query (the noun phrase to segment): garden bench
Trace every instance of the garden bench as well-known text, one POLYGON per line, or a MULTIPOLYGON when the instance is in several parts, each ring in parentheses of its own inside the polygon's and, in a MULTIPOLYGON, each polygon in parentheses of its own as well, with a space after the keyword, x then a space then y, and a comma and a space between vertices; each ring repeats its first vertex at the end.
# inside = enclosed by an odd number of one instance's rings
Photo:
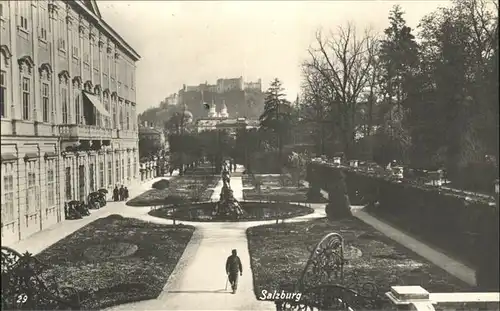
POLYGON ((44 276, 43 271, 49 266, 36 258, 28 252, 21 254, 9 247, 1 246, 2 292, 2 310, 81 310, 80 298, 77 289, 70 287, 60 287, 55 279, 44 276))
POLYGON ((287 300, 275 300, 276 311, 292 310, 381 310, 385 300, 379 293, 377 286, 373 283, 366 283, 346 284, 344 280, 344 266, 348 263, 348 259, 344 255, 344 244, 343 237, 337 233, 329 233, 322 238, 313 248, 309 248, 310 256, 302 272, 300 277, 295 284, 283 284, 280 289, 290 293, 294 292, 303 294, 301 298, 298 302, 293 299, 287 300))

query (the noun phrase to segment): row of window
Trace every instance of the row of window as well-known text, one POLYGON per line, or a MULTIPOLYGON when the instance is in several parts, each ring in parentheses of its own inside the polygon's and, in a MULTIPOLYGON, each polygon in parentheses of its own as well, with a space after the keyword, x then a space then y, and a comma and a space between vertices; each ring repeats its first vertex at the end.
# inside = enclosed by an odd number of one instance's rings
MULTIPOLYGON (((7 223, 17 218, 15 214, 14 189, 15 163, 4 163, 2 166, 2 204, 1 211, 2 223, 7 223)), ((26 164, 27 180, 26 187, 26 215, 31 215, 40 211, 41 194, 40 187, 37 181, 37 165, 36 161, 28 161, 26 164)), ((46 161, 46 187, 45 191, 47 210, 56 206, 56 159, 46 161)), ((104 188, 104 162, 100 161, 98 166, 99 174, 99 183, 95 183, 95 177, 94 164, 89 164, 89 179, 90 192, 96 191, 96 188, 104 188)), ((71 167, 66 167, 65 172, 65 199, 70 200, 75 199, 72 192, 72 180, 71 167)), ((85 167, 81 164, 78 169, 79 191, 78 199, 85 200, 85 167)), ((125 168, 124 161, 122 158, 121 175, 120 174, 120 162, 116 159, 116 180, 122 180, 125 176, 125 168)), ((112 186, 112 162, 108 160, 108 186, 112 186)), ((129 181, 132 177, 132 168, 131 159, 129 158, 127 164, 127 178, 129 181)), ((134 158, 133 165, 133 177, 137 178, 137 163, 134 158)))
MULTIPOLYGON (((134 66, 123 60, 117 60, 114 56, 106 51, 105 48, 99 48, 97 42, 91 42, 89 36, 83 36, 83 42, 80 42, 80 38, 79 25, 69 28, 66 19, 63 17, 58 20, 58 36, 56 42, 57 47, 64 55, 68 50, 68 45, 67 40, 71 37, 71 56, 77 59, 82 58, 84 63, 90 64, 90 57, 91 49, 93 49, 94 56, 93 61, 95 70, 100 68, 104 72, 110 72, 110 77, 116 79, 116 70, 119 69, 118 74, 118 80, 124 83, 125 87, 130 86, 133 90, 135 86, 134 66), (106 66, 100 63, 99 58, 100 54, 103 61, 106 60, 106 66), (82 44, 82 55, 80 55, 80 44, 82 44)), ((33 11, 33 15, 37 14, 38 20, 38 39, 47 42, 49 33, 53 33, 49 20, 48 7, 48 2, 44 5, 38 5, 36 8, 37 12, 33 11)), ((29 1, 17 1, 18 9, 18 28, 27 33, 31 32, 32 25, 29 22, 36 17, 31 17, 30 10, 32 7, 29 1)))
MULTIPOLYGON (((2 213, 1 215, 3 223, 7 223, 16 218, 15 216, 14 187, 15 163, 4 163, 2 166, 2 196, 2 213)), ((26 215, 31 215, 39 211, 41 201, 39 184, 37 181, 37 165, 36 161, 28 161, 26 164, 26 212, 25 210, 26 215)), ((47 208, 53 208, 56 204, 56 192, 55 171, 56 169, 55 160, 48 160, 46 164, 46 196, 47 208)))
MULTIPOLYGON (((96 118, 96 125, 108 128, 117 128, 119 124, 121 129, 131 130, 136 128, 136 124, 131 113, 132 106, 123 105, 123 100, 112 100, 112 123, 107 117, 103 117, 105 123, 102 124, 100 115, 97 111, 96 118), (117 119, 117 108, 119 111, 119 119, 117 119)), ((23 120, 33 120, 32 111, 32 84, 31 69, 23 67, 21 67, 21 116, 23 120)), ((51 104, 50 78, 48 72, 45 71, 42 76, 40 87, 42 122, 55 122, 55 105, 51 104)), ((64 124, 72 123, 69 117, 70 110, 68 104, 69 100, 68 83, 67 79, 63 79, 60 84, 60 95, 62 122, 64 124)), ((84 124, 95 125, 83 117, 83 108, 81 96, 81 87, 80 83, 74 83, 74 105, 75 119, 77 124, 84 124)), ((7 72, 1 69, 0 74, 0 109, 1 117, 7 116, 7 72)), ((108 112, 110 111, 110 102, 109 95, 106 94, 102 96, 99 92, 97 95, 104 101, 104 105, 108 112)))
MULTIPOLYGON (((133 177, 132 174, 132 162, 130 157, 127 162, 127 173, 125 176, 125 160, 121 159, 121 167, 119 160, 116 160, 115 167, 115 174, 116 181, 123 180, 126 176, 129 181, 133 178, 137 178, 137 163, 135 159, 133 162, 133 177)), ((102 188, 106 188, 104 170, 104 162, 100 161, 98 165, 98 173, 99 181, 97 184, 95 180, 96 176, 93 162, 89 166, 89 174, 90 178, 89 181, 90 193, 102 188)), ((72 191, 73 190, 72 179, 72 167, 66 167, 65 172, 65 180, 67 181, 65 185, 65 197, 67 201, 75 199, 75 196, 72 191)), ((79 191, 78 198, 81 200, 85 200, 85 193, 84 188, 86 184, 84 166, 80 165, 78 169, 78 187, 79 191)), ((107 170, 107 184, 108 188, 113 185, 112 170, 112 161, 108 161, 107 170)))

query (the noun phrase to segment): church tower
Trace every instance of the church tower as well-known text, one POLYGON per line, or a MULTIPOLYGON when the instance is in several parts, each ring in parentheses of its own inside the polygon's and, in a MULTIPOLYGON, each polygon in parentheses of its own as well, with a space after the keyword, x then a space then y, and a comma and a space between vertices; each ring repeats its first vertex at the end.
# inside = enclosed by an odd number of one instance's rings
POLYGON ((227 107, 225 103, 225 101, 223 101, 223 106, 220 113, 220 117, 223 118, 228 118, 229 116, 227 111, 227 107))
POLYGON ((208 113, 208 117, 210 118, 214 118, 218 116, 217 115, 216 109, 214 105, 211 105, 210 109, 208 113))

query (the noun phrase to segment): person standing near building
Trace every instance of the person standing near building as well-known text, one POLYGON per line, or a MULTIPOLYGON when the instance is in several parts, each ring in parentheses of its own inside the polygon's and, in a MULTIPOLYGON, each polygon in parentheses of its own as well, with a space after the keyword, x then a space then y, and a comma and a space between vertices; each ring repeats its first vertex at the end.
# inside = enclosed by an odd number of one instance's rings
POLYGON ((128 200, 129 196, 129 191, 127 187, 124 187, 124 200, 128 200))
POLYGON ((119 190, 117 185, 116 185, 113 191, 113 200, 115 201, 119 201, 119 190))
POLYGON ((125 194, 125 190, 123 185, 122 184, 119 190, 119 201, 123 201, 124 199, 125 194))
POLYGON ((238 283, 238 273, 239 271, 239 276, 242 276, 242 266, 241 261, 237 253, 236 249, 232 249, 232 255, 227 258, 226 265, 226 273, 231 284, 232 289, 232 293, 235 294, 237 289, 238 283))

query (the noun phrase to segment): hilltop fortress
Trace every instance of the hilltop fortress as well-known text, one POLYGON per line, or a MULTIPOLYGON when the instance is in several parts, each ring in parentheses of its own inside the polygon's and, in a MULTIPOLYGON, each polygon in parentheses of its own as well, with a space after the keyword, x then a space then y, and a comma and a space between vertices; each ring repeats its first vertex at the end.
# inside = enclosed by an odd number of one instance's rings
POLYGON ((242 77, 237 78, 225 79, 218 79, 216 84, 208 84, 207 82, 194 86, 183 85, 179 92, 168 97, 161 103, 161 107, 182 105, 186 105, 188 110, 192 113, 194 120, 207 117, 208 112, 202 103, 207 103, 218 111, 222 111, 223 107, 227 109, 227 113, 233 117, 237 118, 258 119, 264 109, 264 95, 262 91, 262 84, 260 78, 255 82, 245 82, 242 77))

